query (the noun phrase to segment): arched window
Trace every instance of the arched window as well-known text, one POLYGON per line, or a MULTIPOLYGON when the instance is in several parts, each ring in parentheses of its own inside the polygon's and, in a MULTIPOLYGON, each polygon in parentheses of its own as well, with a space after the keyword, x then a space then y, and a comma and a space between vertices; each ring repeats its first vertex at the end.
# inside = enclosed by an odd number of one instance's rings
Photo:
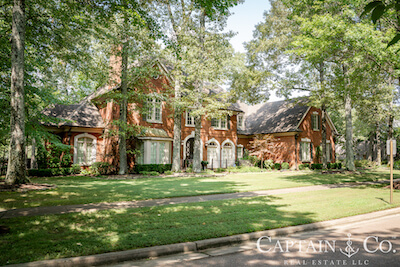
POLYGON ((74 164, 78 164, 83 166, 87 166, 90 165, 96 161, 96 137, 92 135, 85 133, 86 134, 82 134, 75 136, 74 141, 74 164))

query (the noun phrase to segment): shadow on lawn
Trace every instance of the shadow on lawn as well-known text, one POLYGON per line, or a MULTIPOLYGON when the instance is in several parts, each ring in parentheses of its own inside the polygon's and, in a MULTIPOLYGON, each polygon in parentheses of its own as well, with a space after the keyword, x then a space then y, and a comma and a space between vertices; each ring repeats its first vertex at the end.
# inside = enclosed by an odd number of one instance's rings
MULTIPOLYGON (((385 173, 369 170, 367 171, 355 172, 334 173, 332 174, 328 173, 324 174, 319 171, 314 171, 309 173, 303 174, 295 174, 288 176, 282 176, 282 179, 303 183, 318 185, 327 184, 353 183, 358 182, 372 182, 380 180, 389 179, 389 173, 385 173)), ((400 178, 400 174, 394 174, 394 179, 400 178)))
POLYGON ((276 228, 313 222, 314 214, 309 212, 297 212, 283 211, 287 205, 278 203, 281 198, 274 196, 241 199, 172 205, 157 207, 134 209, 108 210, 99 212, 10 219, 1 222, 10 226, 11 233, 0 237, 0 250, 9 252, 0 254, 0 265, 7 264, 41 260, 47 258, 69 257, 73 256, 94 254, 174 243, 193 241, 276 228))

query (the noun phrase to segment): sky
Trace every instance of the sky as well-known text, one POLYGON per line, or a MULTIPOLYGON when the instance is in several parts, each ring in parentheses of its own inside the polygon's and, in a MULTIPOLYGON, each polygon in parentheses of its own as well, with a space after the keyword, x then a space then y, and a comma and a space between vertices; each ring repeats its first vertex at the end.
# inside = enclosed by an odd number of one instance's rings
POLYGON ((268 0, 245 0, 244 4, 240 4, 231 9, 232 15, 228 18, 227 25, 227 30, 231 30, 238 33, 236 36, 231 39, 231 43, 234 48, 236 52, 245 52, 243 45, 243 42, 249 42, 252 38, 255 25, 263 21, 263 15, 265 11, 270 9, 270 4, 268 0))

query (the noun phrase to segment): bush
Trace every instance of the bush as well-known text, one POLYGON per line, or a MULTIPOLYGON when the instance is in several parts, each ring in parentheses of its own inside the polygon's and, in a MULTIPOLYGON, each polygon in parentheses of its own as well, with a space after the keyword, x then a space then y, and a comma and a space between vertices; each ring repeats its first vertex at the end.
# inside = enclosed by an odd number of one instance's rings
POLYGON ((94 162, 89 168, 92 175, 107 175, 111 173, 112 173, 112 167, 110 163, 106 162, 94 162))
POLYGON ((283 162, 281 166, 283 170, 284 169, 285 171, 285 169, 289 169, 290 166, 289 163, 285 162, 283 162))
POLYGON ((368 160, 356 160, 354 161, 355 167, 360 168, 372 168, 376 167, 376 162, 368 160))
POLYGON ((306 163, 302 164, 299 165, 299 170, 309 170, 310 168, 310 164, 306 163))
POLYGON ((271 170, 272 170, 273 166, 274 168, 274 163, 272 159, 267 159, 269 160, 264 161, 264 165, 266 169, 271 170))
POLYGON ((281 168, 281 164, 279 163, 275 163, 274 166, 275 171, 276 170, 280 170, 281 168))
POLYGON ((172 164, 138 164, 134 166, 134 171, 135 173, 139 173, 143 171, 145 171, 149 172, 154 171, 159 173, 163 173, 166 171, 171 171, 172 167, 172 164))
POLYGON ((222 168, 218 168, 213 172, 220 173, 221 173, 225 171, 226 170, 222 168))
POLYGON ((141 171, 140 174, 148 176, 156 176, 160 175, 160 173, 155 171, 141 171))
MULTIPOLYGON (((65 168, 60 168, 40 169, 32 169, 28 170, 28 176, 46 177, 57 176, 65 175, 76 174, 77 168, 75 167, 69 167, 65 168)), ((80 168, 79 166, 79 170, 80 172, 80 168)))
POLYGON ((400 170, 400 160, 396 161, 394 161, 393 166, 394 169, 399 170, 400 170))
POLYGON ((165 171, 164 174, 167 175, 172 175, 173 173, 174 172, 167 170, 169 171, 165 171))
POLYGON ((79 164, 73 164, 71 167, 72 173, 75 174, 79 174, 81 172, 81 168, 79 164))
POLYGON ((322 170, 323 168, 323 164, 319 163, 315 163, 311 164, 311 169, 314 170, 322 170))
POLYGON ((340 163, 328 163, 327 166, 328 169, 340 169, 342 168, 342 164, 340 163))

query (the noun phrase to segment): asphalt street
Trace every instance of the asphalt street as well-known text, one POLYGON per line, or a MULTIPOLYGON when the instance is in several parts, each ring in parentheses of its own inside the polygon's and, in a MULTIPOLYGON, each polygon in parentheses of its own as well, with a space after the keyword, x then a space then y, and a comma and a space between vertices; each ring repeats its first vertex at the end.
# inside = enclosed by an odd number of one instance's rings
POLYGON ((194 253, 181 254, 140 261, 127 262, 114 265, 119 267, 138 266, 187 266, 191 267, 220 266, 234 267, 239 266, 374 266, 400 266, 400 214, 370 220, 314 231, 295 234, 283 237, 263 237, 259 242, 255 241, 233 246, 211 249, 194 253))

